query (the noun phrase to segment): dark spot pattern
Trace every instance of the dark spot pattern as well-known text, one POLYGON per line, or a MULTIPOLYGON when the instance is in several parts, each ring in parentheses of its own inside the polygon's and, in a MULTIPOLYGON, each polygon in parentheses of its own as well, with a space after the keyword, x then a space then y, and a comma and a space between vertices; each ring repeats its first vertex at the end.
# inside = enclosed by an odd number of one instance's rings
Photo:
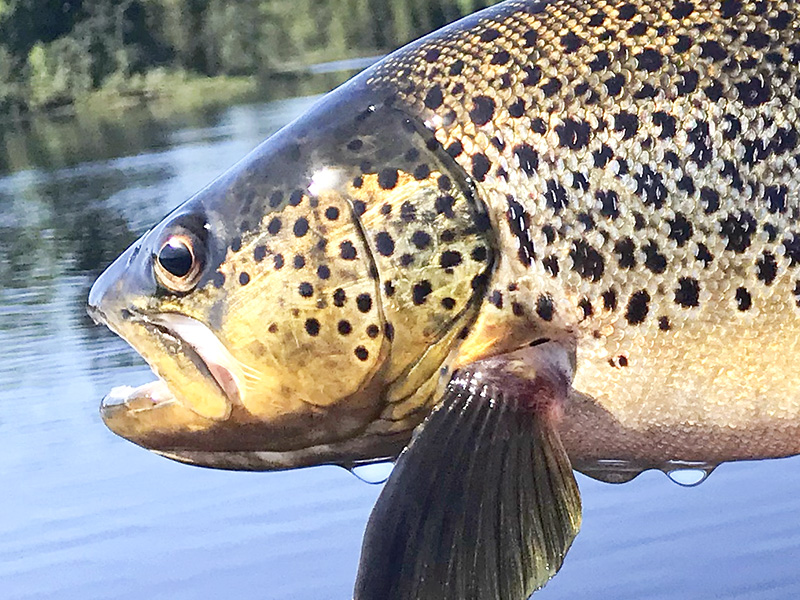
POLYGON ((699 283, 696 279, 688 277, 683 277, 679 279, 679 286, 675 292, 675 302, 679 305, 685 308, 696 307, 699 305, 699 301, 700 287, 699 283))
POLYGON ((573 247, 570 253, 573 263, 573 270, 577 272, 582 278, 592 281, 598 281, 602 278, 605 268, 605 263, 601 254, 594 248, 586 242, 582 240, 574 242, 573 247))
POLYGON ((533 241, 530 236, 530 217, 524 209, 522 205, 512 197, 507 196, 508 206, 506 215, 510 230, 519 243, 518 256, 521 263, 526 266, 530 266, 535 258, 536 254, 533 241))
POLYGON ((543 321, 550 321, 554 318, 555 310, 553 299, 549 294, 541 294, 537 300, 536 313, 543 321))
POLYGON ((650 294, 645 289, 634 293, 629 300, 626 311, 625 317, 628 323, 632 325, 637 325, 644 322, 649 312, 649 304, 651 300, 650 294))

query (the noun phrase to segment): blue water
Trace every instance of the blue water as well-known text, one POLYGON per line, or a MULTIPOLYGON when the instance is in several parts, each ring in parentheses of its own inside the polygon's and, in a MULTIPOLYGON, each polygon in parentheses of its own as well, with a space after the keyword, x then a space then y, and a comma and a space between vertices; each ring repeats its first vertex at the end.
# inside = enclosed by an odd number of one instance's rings
MULTIPOLYGON (((117 438, 104 427, 98 413, 99 400, 114 385, 144 383, 152 378, 145 364, 120 340, 88 320, 83 309, 92 280, 111 259, 146 228, 233 163, 273 131, 308 107, 313 98, 299 98, 288 101, 236 107, 186 120, 160 121, 149 115, 128 116, 124 122, 87 130, 83 124, 56 123, 7 136, 0 178, 0 599, 349 599, 364 525, 381 487, 364 484, 344 470, 331 467, 263 474, 218 472, 171 463, 117 438)), ((584 525, 559 575, 535 599, 792 599, 800 596, 800 458, 722 465, 704 484, 692 489, 679 488, 660 473, 646 473, 630 483, 613 487, 578 476, 584 503, 584 525)))

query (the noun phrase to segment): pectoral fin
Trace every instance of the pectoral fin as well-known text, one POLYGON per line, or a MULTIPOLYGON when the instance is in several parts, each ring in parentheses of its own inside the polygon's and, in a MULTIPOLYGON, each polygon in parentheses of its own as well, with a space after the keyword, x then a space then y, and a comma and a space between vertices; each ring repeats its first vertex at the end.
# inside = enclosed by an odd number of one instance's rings
POLYGON ((554 425, 555 415, 566 396, 567 380, 555 369, 540 368, 531 379, 518 376, 521 367, 531 367, 524 357, 516 361, 492 361, 458 373, 449 384, 443 398, 400 457, 374 509, 367 526, 355 592, 355 600, 523 600, 549 580, 559 568, 580 526, 581 508, 579 492, 569 462, 554 425))

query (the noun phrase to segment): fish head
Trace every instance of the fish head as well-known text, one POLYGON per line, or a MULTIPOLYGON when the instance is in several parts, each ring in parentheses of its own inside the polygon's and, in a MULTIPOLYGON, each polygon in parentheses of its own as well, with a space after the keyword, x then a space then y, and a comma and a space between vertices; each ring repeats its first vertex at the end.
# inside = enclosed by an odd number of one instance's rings
POLYGON ((396 455, 427 411, 459 332, 474 318, 492 262, 491 227, 468 179, 459 179, 450 159, 429 131, 391 106, 391 101, 344 89, 280 132, 168 216, 121 255, 97 280, 89 295, 89 313, 125 339, 145 359, 159 380, 136 389, 117 388, 102 402, 102 418, 112 431, 142 446, 181 461, 207 466, 241 469, 275 469, 322 463, 348 464, 396 455))

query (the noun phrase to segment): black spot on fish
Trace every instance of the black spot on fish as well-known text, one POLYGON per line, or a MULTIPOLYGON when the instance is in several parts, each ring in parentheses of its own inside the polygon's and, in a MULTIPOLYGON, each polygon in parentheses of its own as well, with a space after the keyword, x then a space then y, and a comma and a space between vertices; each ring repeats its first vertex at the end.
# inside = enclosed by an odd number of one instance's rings
POLYGON ((372 307, 372 299, 370 295, 365 293, 366 294, 361 294, 356 298, 356 302, 359 312, 366 313, 370 311, 372 307))
POLYGON ((542 264, 545 270, 553 277, 557 277, 560 271, 560 268, 557 257, 553 256, 547 256, 542 260, 542 264))
POLYGON ((246 272, 241 272, 239 276, 239 281, 240 285, 244 286, 248 284, 250 281, 250 277, 248 273, 246 272))
POLYGON ((632 325, 642 324, 645 320, 649 311, 649 303, 651 299, 650 295, 645 289, 634 293, 629 300, 626 311, 625 317, 628 323, 632 325))
POLYGON ((786 212, 786 199, 788 191, 786 186, 767 186, 764 193, 764 197, 768 207, 769 212, 773 214, 786 212))
POLYGON ((481 153, 477 153, 472 156, 472 174, 475 179, 480 182, 484 181, 486 176, 490 169, 490 163, 487 157, 481 153))
POLYGON ((333 296, 333 301, 335 306, 340 308, 343 307, 346 301, 346 292, 341 288, 339 288, 334 291, 333 296))
POLYGON ((379 232, 376 237, 376 248, 379 254, 387 257, 393 255, 395 248, 395 243, 391 235, 385 231, 383 232, 379 232))
POLYGON ((354 351, 355 356, 361 361, 366 361, 369 357, 369 353, 367 349, 363 346, 358 346, 354 351))
POLYGON ((675 292, 675 303, 685 308, 696 307, 699 305, 699 299, 700 287, 699 283, 696 279, 688 277, 681 277, 678 282, 679 286, 675 292))
POLYGON ((489 42, 494 40, 500 37, 500 32, 496 29, 492 28, 488 28, 482 32, 479 39, 483 42, 489 42))
POLYGON ((711 160, 713 156, 713 151, 711 147, 711 141, 708 122, 700 121, 693 129, 688 132, 688 141, 692 144, 693 148, 691 158, 701 168, 706 166, 711 160))
POLYGON ((523 68, 523 72, 525 73, 525 77, 523 79, 523 84, 526 86, 534 86, 538 84, 541 80, 542 74, 541 68, 537 65, 527 66, 523 68))
POLYGON ((625 83, 625 79, 623 75, 619 74, 615 74, 609 78, 604 82, 607 92, 609 96, 618 96, 622 91, 624 87, 625 83))
POLYGON ((442 307, 446 309, 447 310, 451 310, 456 306, 456 302, 453 298, 447 297, 442 299, 441 303, 442 307))
POLYGON ((478 246, 472 250, 470 255, 472 259, 477 262, 482 262, 486 260, 488 255, 486 247, 482 246, 478 246))
POLYGON ((599 281, 604 273, 605 265, 602 255, 594 248, 586 242, 582 240, 577 240, 573 245, 570 255, 573 261, 573 270, 577 272, 582 278, 593 281, 599 281))
POLYGON ((645 263, 646 268, 655 274, 661 274, 665 272, 667 267, 668 262, 666 257, 664 254, 660 253, 658 247, 654 241, 649 241, 651 242, 642 248, 645 253, 646 258, 645 263))
POLYGON ((313 286, 307 282, 302 282, 298 287, 298 291, 301 296, 307 298, 313 296, 313 286))
POLYGON ((692 237, 693 231, 693 227, 691 223, 682 213, 679 212, 675 214, 675 218, 668 221, 670 228, 669 238, 675 241, 680 248, 692 237))
POLYGON ((340 256, 345 260, 355 260, 357 256, 357 252, 355 247, 351 241, 345 239, 340 245, 340 256))
POLYGON ((407 201, 401 205, 400 214, 401 220, 406 223, 410 223, 416 221, 416 207, 411 202, 407 201))
POLYGON ((769 19, 769 23, 771 27, 778 30, 782 30, 786 29, 789 25, 793 18, 792 14, 785 10, 781 10, 776 16, 769 19))
POLYGON ((469 114, 471 119, 476 125, 481 126, 485 125, 493 118, 496 105, 494 100, 487 96, 477 96, 473 101, 473 108, 469 114))
POLYGON ((305 236, 309 229, 309 225, 307 219, 303 217, 299 217, 295 222, 293 229, 294 235, 297 237, 301 237, 305 236))
POLYGON ((601 205, 600 214, 607 218, 615 219, 619 217, 619 198, 617 193, 612 190, 601 190, 596 193, 596 197, 601 205))
POLYGON ((748 290, 743 287, 737 288, 735 297, 737 302, 737 306, 738 310, 743 311, 748 311, 752 306, 752 297, 748 290))
POLYGON ((305 329, 309 336, 315 337, 319 335, 320 329, 320 324, 318 320, 314 318, 310 318, 305 321, 305 329))
POLYGON ((515 147, 514 152, 518 159, 521 168, 526 175, 531 176, 535 173, 539 163, 539 155, 529 144, 521 144, 515 147))
POLYGON ((777 262, 773 254, 768 252, 764 252, 757 262, 757 278, 768 286, 772 284, 777 276, 777 262))
POLYGON ((621 20, 630 21, 637 13, 637 9, 635 5, 631 3, 621 5, 618 9, 618 15, 621 20))
POLYGON ((726 59, 728 56, 727 52, 719 42, 715 40, 711 40, 701 43, 702 52, 701 53, 701 57, 710 59, 714 62, 718 62, 726 59))
POLYGON ((427 93, 425 98, 424 103, 426 107, 432 110, 436 110, 442 105, 443 101, 443 94, 441 89, 438 85, 434 85, 427 93))
POLYGON ((605 291, 601 296, 603 303, 603 308, 607 311, 611 312, 617 309, 618 305, 618 299, 616 291, 614 289, 610 289, 605 291))
POLYGON ((634 37, 643 35, 647 33, 648 28, 648 24, 644 22, 638 22, 631 26, 627 31, 628 36, 634 37))
POLYGON ((338 207, 331 206, 326 209, 325 214, 326 218, 330 220, 337 220, 340 213, 338 207))
POLYGON ((637 115, 626 111, 623 111, 616 115, 615 116, 615 130, 624 132, 623 139, 627 140, 635 136, 638 131, 639 125, 639 120, 637 115))
POLYGON ((503 65, 507 64, 510 60, 510 53, 506 50, 501 50, 493 53, 490 63, 493 65, 503 65))
POLYGON ((613 152, 611 148, 607 145, 603 144, 600 149, 593 151, 594 166, 598 168, 605 168, 608 163, 613 159, 613 152))
POLYGON ((605 69, 610 66, 610 54, 606 51, 601 51, 596 54, 594 59, 588 64, 592 72, 597 72, 605 69))
POLYGON ((559 214, 568 204, 567 190, 557 182, 552 179, 547 181, 547 189, 545 193, 545 198, 547 206, 553 209, 556 214, 559 214))
POLYGON ((440 50, 437 48, 432 48, 427 50, 423 56, 425 60, 430 63, 434 62, 439 59, 440 54, 440 50))
POLYGON ((593 315, 593 308, 591 302, 587 298, 583 298, 579 303, 578 307, 582 310, 583 315, 582 320, 587 319, 593 315))
POLYGON ((653 170, 649 165, 644 165, 642 174, 635 176, 637 184, 637 191, 642 197, 646 205, 652 205, 657 209, 661 209, 667 196, 667 189, 663 182, 662 176, 653 170))
POLYGON ((742 0, 723 0, 720 9, 721 17, 729 19, 736 17, 740 12, 742 8, 742 0))
POLYGON ((663 64, 664 59, 662 55, 658 50, 651 48, 646 48, 639 54, 636 57, 639 69, 649 72, 657 71, 663 64))
POLYGON ((326 280, 330 278, 331 273, 329 267, 324 265, 320 265, 317 269, 317 276, 321 279, 326 280))
POLYGON ((541 87, 545 97, 551 97, 560 91, 562 87, 562 83, 556 78, 551 78, 544 84, 541 87))
POLYGON ((428 296, 432 293, 432 288, 430 282, 426 280, 415 283, 412 289, 412 300, 415 305, 422 305, 426 301, 428 296))
POLYGON ((306 262, 304 256, 300 255, 295 255, 294 259, 293 260, 293 267, 296 269, 301 269, 305 266, 306 262))
POLYGON ((428 247, 431 241, 431 236, 427 232, 420 230, 413 232, 411 239, 411 242, 420 250, 424 249, 428 247))
POLYGON ((739 99, 747 106, 753 107, 762 105, 770 100, 771 94, 770 88, 762 75, 758 75, 744 82, 737 83, 736 86, 738 91, 739 99))
POLYGON ((699 83, 699 73, 695 70, 692 69, 681 73, 682 80, 677 85, 677 90, 680 95, 687 95, 696 91, 699 83))
POLYGON ((556 126, 555 130, 559 137, 559 142, 561 146, 576 150, 584 148, 588 145, 590 136, 590 125, 586 122, 573 119, 567 119, 560 125, 556 126))
POLYGON ((675 43, 672 47, 675 52, 679 54, 685 53, 691 48, 693 43, 691 38, 686 35, 678 35, 675 43))
POLYGON ((463 153, 463 146, 460 141, 456 140, 447 147, 446 151, 452 158, 456 158, 463 153))
POLYGON ((561 43, 566 53, 572 53, 576 51, 585 44, 585 41, 574 33, 573 32, 569 32, 561 37, 561 43))
POLYGON ((712 84, 704 88, 704 91, 706 95, 711 101, 715 102, 719 101, 722 97, 723 93, 723 88, 720 82, 715 80, 712 84))
POLYGON ((510 116, 514 118, 520 118, 525 115, 526 109, 526 101, 522 98, 518 98, 515 102, 508 107, 508 111, 510 116))
POLYGON ((630 269, 636 267, 635 250, 635 245, 633 241, 630 237, 626 237, 616 242, 614 249, 618 256, 618 260, 620 268, 630 269))
POLYGON ((461 264, 463 259, 461 253, 456 251, 448 250, 441 254, 440 259, 440 266, 443 268, 452 268, 457 266, 461 264))
POLYGON ((543 294, 538 297, 536 311, 538 316, 543 320, 548 322, 553 320, 555 309, 552 297, 548 294, 543 294))
POLYGON ((534 244, 530 236, 529 229, 530 224, 528 215, 523 206, 511 196, 507 195, 508 207, 506 215, 511 233, 516 237, 519 243, 518 257, 521 263, 526 266, 530 266, 536 256, 534 244))
POLYGON ((390 190, 395 188, 398 182, 398 170, 389 168, 381 170, 378 176, 378 183, 382 190, 390 190))
POLYGON ((663 111, 658 111, 653 113, 652 117, 654 125, 661 128, 661 132, 658 137, 661 139, 668 139, 673 137, 676 133, 676 118, 663 111))
POLYGON ((745 211, 737 215, 729 214, 724 220, 720 221, 721 229, 721 235, 727 240, 726 249, 734 251, 736 253, 742 253, 749 248, 752 242, 752 236, 755 234, 757 227, 756 221, 749 212, 745 211))

